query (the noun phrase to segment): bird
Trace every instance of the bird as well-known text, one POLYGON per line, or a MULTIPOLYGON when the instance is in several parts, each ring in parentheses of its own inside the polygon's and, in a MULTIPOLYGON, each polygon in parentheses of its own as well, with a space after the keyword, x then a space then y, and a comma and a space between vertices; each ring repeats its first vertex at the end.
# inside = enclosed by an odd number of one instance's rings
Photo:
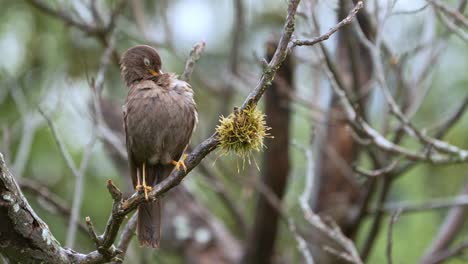
POLYGON ((145 200, 138 207, 137 236, 141 246, 146 247, 159 248, 161 236, 160 228, 161 224, 161 197, 151 202, 148 198, 148 193, 174 170, 187 170, 184 160, 187 156, 185 152, 198 120, 197 108, 194 99, 194 93, 190 85, 186 82, 178 79, 177 75, 163 72, 161 59, 156 49, 146 45, 138 45, 130 48, 121 55, 120 68, 121 75, 128 89, 128 93, 123 108, 124 125, 130 175, 135 189, 139 192, 144 192, 145 200))

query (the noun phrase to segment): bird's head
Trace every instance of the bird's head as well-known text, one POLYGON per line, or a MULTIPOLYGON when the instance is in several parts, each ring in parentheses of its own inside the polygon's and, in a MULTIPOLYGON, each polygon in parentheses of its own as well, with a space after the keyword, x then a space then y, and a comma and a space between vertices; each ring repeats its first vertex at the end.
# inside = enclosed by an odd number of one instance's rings
POLYGON ((161 60, 159 55, 155 49, 149 46, 145 45, 137 45, 127 50, 122 56, 120 62, 121 74, 128 87, 135 81, 151 79, 157 77, 162 74, 161 67, 161 60))

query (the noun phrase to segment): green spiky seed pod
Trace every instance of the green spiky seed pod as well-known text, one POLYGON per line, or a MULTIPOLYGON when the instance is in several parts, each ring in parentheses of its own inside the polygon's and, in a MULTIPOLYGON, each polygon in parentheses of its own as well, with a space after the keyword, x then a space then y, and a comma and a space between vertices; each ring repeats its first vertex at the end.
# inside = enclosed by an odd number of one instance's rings
POLYGON ((219 145, 222 154, 233 153, 245 160, 245 158, 251 159, 250 158, 252 151, 260 151, 264 146, 263 142, 265 137, 269 136, 268 131, 270 128, 266 126, 265 115, 254 107, 247 107, 246 109, 242 110, 237 109, 227 117, 220 117, 220 124, 215 128, 218 135, 219 145))

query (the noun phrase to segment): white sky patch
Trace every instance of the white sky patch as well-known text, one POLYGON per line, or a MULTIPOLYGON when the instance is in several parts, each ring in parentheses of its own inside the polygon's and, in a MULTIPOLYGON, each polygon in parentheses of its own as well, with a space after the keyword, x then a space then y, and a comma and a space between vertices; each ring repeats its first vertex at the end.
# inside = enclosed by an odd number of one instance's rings
POLYGON ((10 74, 17 72, 24 58, 25 52, 24 46, 21 41, 20 37, 15 32, 9 31, 5 33, 0 37, 0 57, 2 58, 0 61, 0 69, 7 71, 10 74))
POLYGON ((30 13, 20 9, 10 8, 6 14, 5 21, 4 23, 0 24, 0 70, 4 70, 11 75, 15 75, 20 69, 27 53, 25 45, 28 41, 31 34, 31 25, 33 22, 33 18, 30 13))
POLYGON ((215 42, 217 38, 216 34, 219 34, 219 27, 215 25, 220 22, 215 21, 214 12, 205 2, 196 0, 188 2, 184 1, 180 1, 170 7, 169 14, 170 24, 178 43, 182 43, 183 46, 191 47, 196 42, 203 40, 209 43, 215 42))

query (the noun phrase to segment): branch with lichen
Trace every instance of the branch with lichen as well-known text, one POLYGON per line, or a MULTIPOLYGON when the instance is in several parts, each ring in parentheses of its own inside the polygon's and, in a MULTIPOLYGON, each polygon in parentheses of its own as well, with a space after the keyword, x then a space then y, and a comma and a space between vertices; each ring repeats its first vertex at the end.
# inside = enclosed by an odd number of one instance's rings
POLYGON ((243 163, 247 158, 250 162, 251 153, 254 151, 260 151, 264 146, 263 140, 267 136, 269 136, 268 131, 270 128, 266 126, 265 115, 257 109, 250 106, 242 110, 240 109, 235 109, 229 116, 220 118, 220 123, 216 128, 217 138, 219 142, 219 147, 222 154, 234 153, 243 159, 243 163))

